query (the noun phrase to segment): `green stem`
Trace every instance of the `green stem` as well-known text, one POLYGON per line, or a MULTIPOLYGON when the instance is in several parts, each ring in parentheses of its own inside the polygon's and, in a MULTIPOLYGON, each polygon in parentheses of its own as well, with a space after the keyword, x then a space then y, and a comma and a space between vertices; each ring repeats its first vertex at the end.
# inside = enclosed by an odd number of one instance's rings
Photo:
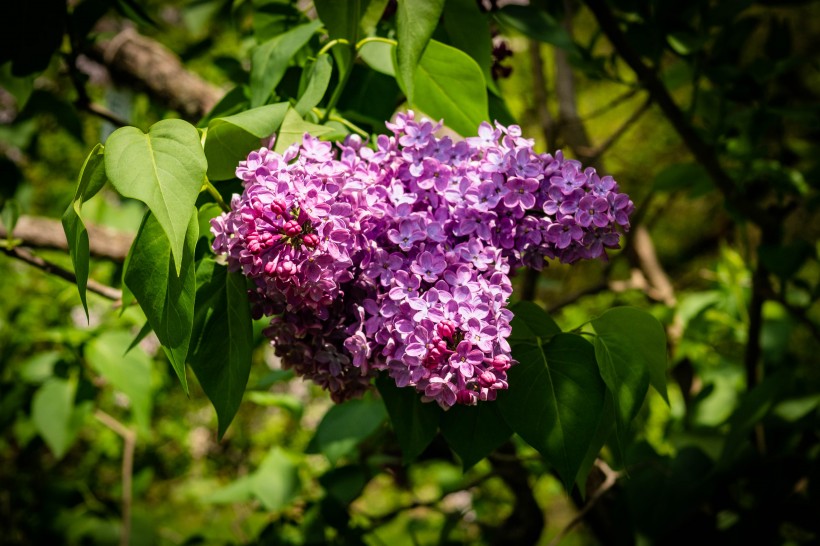
POLYGON ((206 176, 203 188, 207 190, 209 194, 213 197, 222 210, 226 212, 230 212, 230 207, 226 204, 218 190, 212 184, 206 176))
POLYGON ((335 46, 339 44, 350 45, 350 43, 348 40, 341 38, 332 40, 326 44, 321 48, 317 54, 317 58, 326 53, 335 46))
POLYGON ((346 67, 339 80, 336 87, 333 92, 326 108, 324 116, 321 119, 320 124, 323 124, 327 122, 333 109, 340 98, 352 72, 352 62, 350 65, 346 67))
MULTIPOLYGON (((349 129, 353 132, 363 137, 368 138, 370 136, 367 132, 343 117, 332 115, 328 115, 328 120, 337 122, 343 125, 349 129)), ((318 108, 314 107, 313 110, 314 113, 321 118, 325 114, 318 108)))
POLYGON ((358 52, 362 47, 368 43, 375 42, 386 43, 397 47, 397 41, 387 38, 376 36, 364 38, 355 44, 355 48, 358 52))

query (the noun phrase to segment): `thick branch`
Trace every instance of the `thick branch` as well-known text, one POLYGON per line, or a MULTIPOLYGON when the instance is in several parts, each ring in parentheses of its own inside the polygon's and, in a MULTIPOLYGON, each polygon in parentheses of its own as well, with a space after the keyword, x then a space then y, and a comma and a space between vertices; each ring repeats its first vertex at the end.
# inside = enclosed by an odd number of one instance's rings
MULTIPOLYGON (((14 230, 13 237, 22 241, 26 247, 64 250, 68 251, 68 246, 62 226, 60 221, 48 218, 25 216, 21 216, 14 230)), ((134 236, 105 227, 91 225, 87 225, 91 255, 96 257, 109 259, 116 262, 123 262, 130 248, 134 236)), ((0 224, 0 238, 7 238, 7 233, 5 227, 0 224)))
POLYGON ((139 86, 156 99, 182 114, 184 118, 193 121, 200 119, 221 99, 223 91, 185 69, 178 57, 158 42, 139 34, 131 28, 125 28, 110 40, 98 43, 89 53, 94 58, 108 67, 114 77, 139 86))

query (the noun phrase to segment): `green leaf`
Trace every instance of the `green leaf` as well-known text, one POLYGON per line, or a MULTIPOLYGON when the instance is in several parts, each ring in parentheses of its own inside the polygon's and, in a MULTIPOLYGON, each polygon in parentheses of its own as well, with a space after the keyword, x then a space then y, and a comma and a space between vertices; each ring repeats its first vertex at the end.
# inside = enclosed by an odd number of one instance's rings
POLYGON ((690 190, 693 194, 703 193, 712 188, 712 182, 703 166, 699 163, 675 163, 667 166, 656 175, 653 184, 654 189, 661 192, 673 192, 681 190, 690 190))
POLYGON ((322 21, 316 20, 300 25, 258 46, 252 53, 250 82, 251 90, 251 107, 256 107, 264 105, 272 94, 284 75, 291 59, 310 39, 313 34, 322 26, 322 21))
MULTIPOLYGON (((621 370, 628 367, 638 367, 648 371, 650 383, 669 405, 667 390, 667 360, 666 335, 663 326, 655 317, 643 310, 631 307, 619 307, 607 311, 597 318, 590 321, 600 341, 606 348, 608 353, 615 359, 616 373, 621 374, 621 370)), ((637 410, 642 402, 643 395, 639 395, 640 399, 637 410)), ((636 389, 635 394, 641 394, 636 389)))
POLYGON ((164 349, 187 395, 188 389, 185 367, 193 324, 196 282, 193 258, 198 236, 198 226, 196 209, 189 209, 188 213, 188 229, 182 256, 180 275, 176 275, 171 257, 171 245, 157 219, 151 212, 146 215, 129 254, 130 258, 123 281, 135 296, 164 349))
POLYGON ((117 130, 108 137, 105 150, 105 168, 108 178, 121 195, 140 200, 148 206, 170 241, 177 274, 181 271, 186 234, 193 207, 205 179, 207 163, 197 130, 191 125, 181 120, 170 119, 161 121, 153 125, 147 135, 135 127, 124 127, 117 130))
POLYGON ((78 433, 90 409, 90 403, 84 403, 76 407, 74 403, 76 388, 76 379, 63 379, 54 377, 42 385, 33 396, 31 411, 32 420, 36 429, 57 459, 61 459, 76 439, 78 433))
POLYGON ((277 511, 283 508, 296 497, 301 487, 298 474, 298 468, 289 454, 277 446, 271 449, 257 470, 251 474, 237 479, 228 485, 213 492, 203 498, 204 502, 217 504, 228 503, 238 503, 250 501, 254 497, 258 499, 267 511, 277 511))
POLYGON ((321 101, 327 90, 330 80, 332 72, 332 65, 329 54, 322 54, 315 62, 312 67, 307 87, 300 97, 294 108, 303 118, 315 106, 321 101))
POLYGON ((465 471, 476 464, 509 439, 513 432, 502 416, 498 406, 495 402, 480 402, 475 406, 456 405, 442 414, 440 426, 442 434, 453 451, 458 455, 461 460, 465 471))
POLYGON ((378 72, 393 77, 397 76, 393 60, 395 46, 391 44, 383 42, 368 42, 361 47, 359 54, 362 59, 369 67, 378 72))
POLYGON ((268 454, 254 474, 250 484, 251 491, 268 511, 277 511, 282 509, 296 497, 301 487, 297 467, 289 454, 276 445, 268 454))
POLYGON ((152 406, 152 391, 151 384, 152 360, 141 350, 133 351, 123 354, 125 348, 129 345, 131 338, 129 333, 122 331, 108 331, 88 343, 85 350, 85 357, 92 369, 105 378, 113 388, 125 394, 129 399, 134 420, 142 430, 149 431, 152 406))
POLYGON ((567 490, 571 489, 593 440, 604 408, 605 386, 598 373, 593 346, 579 335, 561 333, 554 336, 549 343, 520 344, 513 347, 513 356, 519 362, 508 371, 509 390, 499 393, 497 402, 502 415, 515 432, 541 453, 559 474, 567 490))
POLYGON ((128 354, 133 348, 139 345, 153 330, 149 322, 147 320, 143 325, 140 330, 125 350, 124 354, 128 354))
POLYGON ((368 478, 365 469, 359 466, 345 466, 332 469, 319 477, 319 482, 323 489, 332 497, 344 505, 348 505, 360 495, 366 484, 368 478))
POLYGON ((77 186, 73 200, 62 216, 62 223, 68 244, 70 254, 74 268, 77 286, 82 304, 88 321, 88 312, 86 291, 89 272, 89 261, 90 251, 88 234, 81 217, 82 204, 98 193, 105 183, 106 177, 104 162, 104 149, 101 144, 97 144, 88 155, 79 174, 77 186))
POLYGON ((499 92, 493 79, 491 70, 493 62, 492 55, 493 48, 489 17, 479 9, 478 3, 473 0, 448 0, 444 7, 443 18, 443 24, 452 45, 470 55, 481 68, 487 86, 495 92, 499 92))
POLYGON ((431 39, 414 73, 415 91, 412 99, 408 96, 411 104, 435 119, 443 118, 446 125, 461 135, 475 134, 480 123, 489 119, 486 86, 480 67, 469 55, 457 49, 431 39))
POLYGON ((577 49, 568 31, 545 10, 532 6, 509 5, 494 14, 497 20, 503 25, 516 30, 535 40, 548 43, 571 52, 577 49))
POLYGON ((386 417, 384 405, 379 401, 371 399, 354 399, 341 404, 333 405, 325 415, 316 430, 314 440, 318 448, 328 459, 332 465, 336 465, 339 459, 351 453, 359 443, 373 433, 382 423, 386 417))
POLYGON ((224 180, 234 178, 237 165, 240 161, 245 159, 250 151, 260 148, 262 144, 261 140, 272 136, 281 126, 288 108, 288 103, 278 103, 248 110, 231 116, 213 119, 209 124, 204 150, 208 163, 208 177, 212 180, 224 180))
POLYGON ((444 6, 445 0, 403 0, 398 2, 397 13, 397 29, 398 47, 397 52, 398 68, 397 75, 406 91, 409 103, 413 104, 415 100, 416 76, 417 68, 436 28, 444 6))
MULTIPOLYGON (((351 44, 355 44, 359 38, 359 23, 362 8, 360 0, 349 0, 342 2, 335 0, 313 0, 318 15, 328 31, 329 40, 340 39, 345 39, 351 44)), ((353 48, 349 46, 338 45, 331 50, 338 64, 340 72, 348 71, 353 60, 353 48)))
POLYGON ((295 143, 301 143, 305 133, 309 133, 316 137, 326 136, 331 134, 334 130, 330 127, 314 124, 303 120, 295 110, 291 108, 287 112, 279 132, 276 137, 276 141, 274 147, 274 152, 282 153, 291 145, 295 143))
POLYGON ((365 36, 370 36, 376 34, 377 26, 384 14, 386 8, 389 3, 389 0, 367 0, 365 6, 363 7, 360 22, 360 28, 365 36))
POLYGON ((519 301, 511 306, 510 310, 515 314, 511 323, 512 331, 508 341, 512 344, 522 341, 534 343, 538 337, 545 341, 557 334, 561 333, 560 327, 555 322, 541 307, 534 303, 529 301, 519 301))
POLYGON ((218 419, 218 434, 221 439, 237 412, 246 388, 250 371, 253 333, 245 279, 240 273, 228 273, 225 266, 218 265, 212 260, 207 259, 200 262, 196 274, 196 297, 193 340, 189 361, 203 389, 215 408, 218 419))
POLYGON ((601 450, 609 438, 615 423, 614 402, 611 394, 607 391, 605 395, 604 407, 599 417, 597 425, 593 437, 575 480, 579 491, 582 497, 586 497, 586 482, 590 471, 601 450))
POLYGON ((412 388, 401 388, 397 387, 394 380, 384 373, 376 377, 376 386, 383 399, 394 430, 396 434, 403 453, 403 460, 405 464, 412 462, 424 451, 436 435, 442 412, 438 405, 434 403, 425 403, 421 401, 421 394, 412 388))

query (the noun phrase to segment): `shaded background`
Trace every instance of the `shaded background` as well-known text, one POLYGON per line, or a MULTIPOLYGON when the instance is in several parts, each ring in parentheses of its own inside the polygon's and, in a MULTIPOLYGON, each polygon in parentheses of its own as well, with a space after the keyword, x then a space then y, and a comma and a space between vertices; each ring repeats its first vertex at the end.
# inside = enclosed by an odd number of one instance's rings
MULTIPOLYGON (((435 441, 417 463, 403 467, 395 438, 375 397, 331 409, 326 394, 280 370, 257 325, 255 361, 246 398, 224 440, 217 443, 214 411, 195 382, 187 399, 151 336, 125 357, 121 356, 145 320, 137 308, 117 309, 104 296, 89 295, 91 318, 87 325, 76 289, 58 275, 71 267, 59 218, 71 198, 78 171, 89 148, 123 123, 143 128, 168 116, 198 122, 225 96, 241 96, 248 81, 249 49, 290 27, 311 4, 265 1, 38 0, 3 9, 0 36, 0 199, 3 225, 0 268, 0 544, 119 544, 124 524, 131 544, 587 544, 706 543, 805 544, 817 542, 820 373, 818 366, 818 141, 820 124, 820 5, 816 2, 693 1, 680 5, 659 1, 506 2, 449 0, 435 38, 470 52, 492 78, 491 113, 504 123, 519 122, 541 151, 558 149, 615 177, 638 207, 623 249, 606 262, 551 266, 540 275, 521 271, 515 297, 539 301, 566 331, 614 306, 626 304, 647 308, 666 325, 670 352, 669 407, 652 391, 623 454, 605 447, 584 495, 576 490, 569 498, 535 451, 516 439, 465 473, 443 442, 435 441), (471 33, 455 22, 463 12, 470 16, 471 33)), ((92 277, 116 298, 124 258, 144 210, 106 190, 84 206, 84 217, 92 224, 92 277)), ((375 133, 404 102, 395 80, 358 66, 337 108, 346 118, 375 133)), ((386 9, 375 31, 386 37, 395 31, 394 4, 372 0, 386 9)), ((286 99, 299 86, 295 67, 277 91, 286 99)))

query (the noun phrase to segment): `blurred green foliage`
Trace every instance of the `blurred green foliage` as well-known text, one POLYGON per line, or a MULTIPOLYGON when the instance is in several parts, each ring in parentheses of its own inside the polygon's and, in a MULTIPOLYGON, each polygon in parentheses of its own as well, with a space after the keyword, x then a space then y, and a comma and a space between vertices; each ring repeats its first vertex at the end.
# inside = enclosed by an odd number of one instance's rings
MULTIPOLYGON (((402 464, 402 434, 391 429, 376 395, 335 407, 323 392, 280 369, 256 322, 249 384, 234 423, 219 442, 217 417, 196 380, 187 398, 153 335, 125 353, 147 318, 133 305, 121 310, 90 293, 88 322, 74 286, 3 255, 0 262, 0 544, 118 544, 123 523, 123 438, 109 426, 112 420, 134 433, 130 544, 511 544, 519 540, 510 528, 536 525, 536 540, 517 542, 547 544, 565 530, 585 502, 594 502, 582 525, 561 536, 561 544, 711 543, 808 544, 818 541, 820 424, 818 212, 818 72, 815 58, 820 34, 820 11, 816 2, 696 1, 683 6, 657 1, 613 0, 606 4, 626 42, 661 80, 688 122, 732 179, 732 193, 722 192, 658 106, 652 105, 601 157, 633 199, 675 293, 671 300, 655 297, 630 246, 607 263, 552 265, 536 280, 536 298, 564 330, 573 330, 618 305, 642 306, 663 322, 671 341, 667 404, 652 390, 627 435, 602 437, 600 458, 618 477, 599 497, 594 490, 566 495, 555 472, 518 436, 479 462, 458 459, 439 434, 413 464, 402 464), (545 520, 527 511, 527 497, 545 520)), ((0 200, 7 225, 14 207, 24 215, 59 218, 72 197, 76 177, 87 151, 115 128, 80 107, 73 55, 110 30, 92 31, 97 20, 130 23, 179 54, 186 68, 246 101, 242 87, 254 78, 249 62, 260 43, 314 17, 309 6, 272 0, 88 1, 30 3, 47 13, 46 26, 31 31, 30 10, 2 18, 0 69, 0 200), (65 29, 80 34, 41 42, 27 55, 19 55, 41 35, 62 36, 65 29)), ((602 2, 533 3, 488 13, 468 12, 510 44, 512 77, 489 83, 489 113, 501 120, 511 115, 544 151, 547 143, 534 97, 533 48, 542 58, 556 145, 573 148, 555 90, 562 73, 555 52, 569 56, 578 112, 593 145, 602 145, 646 100, 645 83, 637 79, 590 9, 602 2)), ((357 63, 335 108, 370 134, 404 102, 382 50, 357 63)), ((178 114, 140 90, 80 74, 88 97, 142 128, 178 114)), ((106 189, 82 207, 84 221, 136 234, 145 208, 106 189)), ((443 23, 430 32, 444 52, 456 46, 477 60, 473 76, 490 72, 484 48, 492 37, 461 35, 447 18, 469 3, 447 0, 443 23)), ((119 287, 123 264, 95 258, 89 277, 119 287)), ((393 4, 370 0, 387 12, 371 20, 371 32, 395 38, 393 4)), ((301 84, 292 66, 280 74, 282 97, 301 84)), ((71 270, 67 252, 43 249, 37 255, 71 270)), ((227 98, 220 115, 234 114, 227 98)))

